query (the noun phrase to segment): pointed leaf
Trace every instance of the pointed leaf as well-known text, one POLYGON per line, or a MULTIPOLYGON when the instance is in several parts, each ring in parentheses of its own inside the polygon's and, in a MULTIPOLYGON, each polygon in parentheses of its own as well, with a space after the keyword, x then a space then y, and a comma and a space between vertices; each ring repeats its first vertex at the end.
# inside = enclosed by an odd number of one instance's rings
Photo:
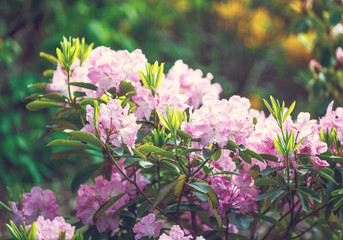
POLYGON ((70 82, 69 85, 75 86, 88 89, 96 91, 97 89, 98 88, 94 85, 89 83, 81 82, 70 82))
POLYGON ((228 216, 229 221, 237 227, 243 229, 248 229, 250 225, 250 220, 248 216, 240 213, 229 213, 228 216))
POLYGON ((210 185, 209 187, 208 183, 198 182, 195 182, 191 183, 187 183, 187 185, 188 185, 200 192, 204 193, 208 193, 210 190, 210 185))
POLYGON ((296 101, 294 101, 289 108, 283 117, 283 122, 285 122, 285 121, 290 115, 294 109, 296 101))
POLYGON ((72 181, 71 186, 71 190, 74 194, 78 190, 80 185, 86 182, 92 175, 95 171, 99 169, 101 165, 99 164, 92 164, 94 165, 90 165, 83 168, 78 171, 72 181))
POLYGON ((274 156, 275 155, 265 154, 258 154, 265 160, 266 160, 274 162, 278 162, 278 157, 274 156))
POLYGON ((111 198, 107 201, 98 209, 94 215, 93 220, 93 222, 96 222, 105 212, 105 211, 118 201, 121 198, 128 193, 133 191, 135 190, 130 190, 115 196, 111 198))
POLYGON ((255 197, 256 202, 257 201, 260 201, 266 198, 267 198, 277 191, 278 190, 273 189, 275 190, 272 190, 268 192, 261 194, 255 197))
POLYGON ((264 160, 263 159, 260 155, 253 151, 249 149, 246 149, 244 152, 248 154, 248 156, 249 154, 251 158, 252 157, 264 163, 264 160))
POLYGON ((268 222, 271 223, 276 226, 280 229, 283 230, 284 228, 282 224, 277 220, 269 216, 263 214, 251 212, 251 214, 255 220, 263 220, 268 222))
POLYGON ((312 198, 316 201, 320 203, 321 203, 322 199, 321 201, 321 198, 318 193, 317 193, 311 189, 306 187, 300 187, 298 188, 297 189, 297 190, 306 195, 312 198))
POLYGON ((59 104, 60 103, 45 101, 36 100, 36 101, 31 102, 26 105, 26 108, 31 111, 35 111, 47 108, 51 108, 53 107, 60 108, 64 108, 64 106, 59 104))
POLYGON ((97 138, 94 134, 88 132, 82 131, 68 131, 68 135, 69 134, 73 137, 71 137, 68 139, 81 141, 83 142, 87 142, 99 148, 100 149, 102 148, 103 144, 101 140, 97 138))
POLYGON ((47 146, 54 146, 65 147, 69 147, 79 149, 87 149, 99 151, 93 147, 90 146, 86 144, 82 143, 78 141, 71 140, 57 139, 58 140, 54 140, 47 144, 47 146))
POLYGON ((150 209, 154 209, 164 198, 176 185, 176 184, 184 178, 186 177, 184 176, 181 178, 179 178, 164 186, 158 193, 154 201, 153 200, 153 204, 150 209))
POLYGON ((58 62, 58 59, 54 56, 44 52, 40 52, 40 57, 42 57, 46 59, 56 66, 58 62))
POLYGON ((256 179, 254 183, 257 187, 265 186, 269 186, 270 185, 275 186, 279 185, 279 182, 275 180, 271 179, 256 179))
POLYGON ((306 196, 304 196, 301 192, 297 192, 298 195, 301 201, 302 206, 302 210, 306 212, 309 212, 309 204, 306 196))
POLYGON ((269 167, 260 172, 260 175, 264 176, 276 171, 278 171, 284 169, 284 167, 279 167, 271 168, 269 167))

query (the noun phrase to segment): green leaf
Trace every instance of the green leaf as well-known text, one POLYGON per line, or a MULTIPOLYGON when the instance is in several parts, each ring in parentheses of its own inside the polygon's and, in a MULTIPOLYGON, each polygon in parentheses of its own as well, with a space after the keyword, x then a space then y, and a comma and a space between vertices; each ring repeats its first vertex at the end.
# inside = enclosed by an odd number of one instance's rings
POLYGON ((256 202, 257 201, 260 201, 266 198, 267 198, 277 191, 278 190, 273 189, 275 190, 272 190, 268 192, 261 194, 255 197, 256 202))
POLYGON ((53 107, 60 108, 64 108, 64 106, 59 104, 55 102, 44 101, 36 100, 32 102, 31 102, 26 105, 26 108, 31 111, 35 111, 47 108, 51 108, 53 107))
POLYGON ((101 165, 99 164, 92 164, 94 165, 90 165, 83 168, 78 171, 72 181, 71 186, 71 191, 74 193, 76 193, 79 188, 79 186, 87 181, 92 175, 95 171, 99 169, 101 165))
POLYGON ((290 115, 294 109, 296 101, 294 101, 289 108, 283 117, 283 122, 285 122, 285 121, 290 115))
POLYGON ((137 134, 137 138, 135 142, 135 144, 137 144, 143 140, 146 136, 150 134, 151 130, 151 128, 146 127, 142 128, 142 127, 138 130, 137 134))
POLYGON ((0 209, 2 207, 3 208, 8 212, 11 214, 13 214, 12 210, 10 209, 12 208, 10 208, 5 204, 1 201, 0 202, 0 209))
POLYGON ((94 223, 102 216, 107 209, 108 209, 125 195, 130 192, 134 191, 135 190, 130 190, 115 196, 111 198, 107 201, 98 209, 94 215, 93 220, 94 223))
POLYGON ((274 172, 277 171, 284 169, 284 167, 277 167, 271 168, 269 167, 265 169, 260 172, 260 175, 264 176, 274 172))
POLYGON ((212 212, 216 219, 218 223, 218 226, 222 226, 222 220, 216 209, 218 208, 219 204, 218 198, 214 190, 210 186, 210 190, 208 194, 205 194, 207 200, 212 211, 212 212))
POLYGON ((220 158, 222 154, 222 149, 217 149, 213 152, 215 153, 212 155, 214 161, 218 161, 220 158))
POLYGON ((279 185, 279 182, 275 180, 271 179, 256 179, 254 183, 257 187, 266 186, 272 185, 275 186, 279 185))
POLYGON ((239 151, 239 154, 242 159, 249 164, 251 164, 251 157, 249 155, 242 151, 239 151))
POLYGON ((44 91, 49 83, 45 82, 41 82, 37 83, 28 85, 28 88, 33 88, 37 90, 42 90, 44 91))
POLYGON ((46 59, 52 63, 52 64, 56 66, 58 62, 58 59, 54 56, 50 54, 44 52, 40 52, 40 57, 42 57, 46 59))
POLYGON ((86 144, 82 143, 78 141, 71 140, 57 139, 58 140, 54 140, 47 144, 47 146, 54 146, 65 147, 69 147, 79 149, 87 149, 99 151, 93 147, 90 146, 86 144))
POLYGON ((271 203, 272 203, 280 196, 284 193, 286 192, 283 190, 277 190, 273 197, 271 199, 271 203))
POLYGON ((340 200, 336 202, 334 206, 333 207, 333 211, 335 211, 340 207, 343 205, 343 197, 341 198, 340 199, 340 200))
POLYGON ((177 135, 181 137, 183 139, 191 140, 192 138, 193 137, 182 130, 181 129, 177 129, 177 135))
POLYGON ((210 159, 214 153, 214 151, 210 149, 206 148, 203 148, 202 153, 203 151, 203 156, 205 159, 206 160, 210 159))
POLYGON ((321 201, 321 198, 318 193, 317 193, 311 189, 306 187, 301 187, 297 188, 297 190, 306 195, 312 198, 319 203, 321 203, 322 199, 321 201))
POLYGON ((199 152, 203 150, 201 149, 197 149, 189 148, 191 149, 186 149, 182 151, 181 151, 180 155, 182 156, 193 152, 199 152))
POLYGON ((249 154, 251 158, 252 157, 264 163, 264 160, 263 159, 260 155, 253 151, 249 149, 246 149, 244 152, 248 154, 248 156, 249 154))
POLYGON ((250 225, 250 220, 248 216, 240 213, 229 213, 228 216, 229 221, 237 227, 243 229, 248 229, 250 225))
POLYGON ((146 162, 146 158, 145 155, 144 155, 136 149, 133 149, 133 152, 139 157, 145 160, 146 162))
POLYGON ((263 214, 251 212, 250 214, 252 215, 255 220, 263 220, 268 222, 271 223, 276 226, 280 229, 283 230, 284 228, 282 224, 277 220, 269 216, 263 214))
MULTIPOLYGON (((181 202, 180 205, 179 209, 181 212, 188 211, 200 211, 204 210, 201 206, 193 203, 183 202, 181 202)), ((170 205, 169 205, 167 209, 165 211, 168 213, 172 213, 176 212, 177 207, 177 203, 174 204, 170 205)))
POLYGON ((164 150, 158 147, 152 145, 146 144, 144 145, 143 145, 137 148, 137 150, 141 151, 152 152, 157 152, 164 151, 164 150))
POLYGON ((138 162, 142 160, 141 158, 126 158, 124 162, 124 166, 130 165, 130 164, 138 162))
POLYGON ((210 185, 209 187, 208 183, 198 182, 195 182, 191 183, 187 183, 187 185, 188 185, 200 192, 204 193, 208 193, 210 190, 210 185))
POLYGON ((134 87, 131 82, 121 81, 119 86, 120 88, 120 93, 119 91, 118 96, 123 96, 130 92, 134 90, 134 87))
POLYGON ((31 225, 30 229, 28 233, 28 240, 36 240, 36 231, 37 233, 36 226, 36 222, 33 222, 31 225))
POLYGON ((316 173, 320 176, 336 184, 336 185, 340 185, 328 174, 334 175, 334 172, 331 169, 327 168, 325 170, 321 169, 311 169, 311 172, 315 172, 316 173), (330 172, 332 171, 332 173, 330 172))
POLYGON ((73 137, 71 137, 68 139, 75 140, 85 142, 87 142, 99 148, 100 149, 102 148, 103 144, 101 140, 97 138, 94 134, 88 132, 82 131, 68 131, 68 135, 69 134, 73 137))
POLYGON ((139 165, 146 169, 149 168, 153 167, 153 163, 147 161, 141 160, 140 162, 139 160, 139 165))
POLYGON ((220 171, 216 172, 212 175, 219 175, 221 174, 230 175, 232 174, 240 176, 242 175, 238 172, 224 171, 220 171))
POLYGON ((62 103, 68 102, 68 98, 64 95, 60 93, 54 92, 46 94, 45 93, 44 98, 45 98, 59 102, 64 102, 62 103))
POLYGON ((265 154, 258 154, 265 160, 266 160, 274 162, 278 162, 278 157, 274 156, 275 155, 265 154))
POLYGON ((187 176, 183 175, 180 179, 180 176, 179 178, 164 186, 158 193, 155 199, 154 198, 153 204, 150 209, 151 210, 155 208, 164 198, 176 185, 176 184, 184 178, 187 176))
POLYGON ((240 148, 234 141, 230 140, 228 142, 228 146, 230 146, 236 149, 240 149, 240 148))
POLYGON ((304 196, 301 192, 297 192, 298 195, 301 201, 302 206, 302 210, 306 212, 309 212, 309 204, 307 199, 308 198, 304 196))
POLYGON ((75 86, 88 89, 96 91, 97 89, 98 88, 94 85, 89 83, 81 82, 70 82, 69 85, 75 86))

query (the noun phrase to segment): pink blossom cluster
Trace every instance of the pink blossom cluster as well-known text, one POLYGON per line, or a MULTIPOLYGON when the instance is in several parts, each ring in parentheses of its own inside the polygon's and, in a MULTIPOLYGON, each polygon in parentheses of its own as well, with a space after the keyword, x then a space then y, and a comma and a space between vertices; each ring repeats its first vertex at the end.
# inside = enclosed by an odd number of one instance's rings
MULTIPOLYGON (((70 98, 68 90, 68 80, 67 71, 63 70, 60 63, 58 63, 57 68, 54 72, 51 80, 52 82, 48 84, 46 90, 49 92, 58 92, 70 98)), ((78 57, 72 66, 72 72, 70 78, 70 82, 75 82, 92 83, 88 76, 88 67, 90 66, 88 58, 84 63, 80 64, 80 59, 79 61, 78 57)), ((76 91, 80 92, 84 92, 88 97, 93 98, 97 97, 96 92, 88 89, 75 86, 71 86, 71 92, 73 93, 76 91)))
POLYGON ((163 78, 161 85, 157 89, 155 96, 154 97, 149 90, 143 86, 137 84, 135 88, 137 93, 136 95, 132 96, 132 100, 137 106, 134 112, 138 119, 140 119, 144 117, 149 120, 152 111, 155 109, 165 115, 165 110, 168 105, 170 109, 175 109, 173 108, 179 109, 183 112, 185 110, 190 107, 187 103, 189 97, 187 95, 180 93, 180 82, 168 80, 163 78))
MULTIPOLYGON (((69 240, 74 236, 75 226, 71 226, 70 224, 66 223, 64 218, 62 217, 56 217, 52 220, 48 219, 45 219, 43 216, 39 216, 36 221, 36 240, 58 240, 59 238, 59 232, 64 233, 65 231, 65 240, 69 240)), ((27 225, 27 230, 31 229, 31 225, 27 225)))
MULTIPOLYGON (((134 114, 129 114, 130 105, 128 105, 124 108, 122 108, 118 100, 114 99, 109 100, 107 104, 101 104, 98 117, 98 131, 101 140, 105 143, 110 143, 117 147, 121 147, 122 143, 126 145, 130 148, 134 146, 134 143, 137 137, 137 132, 140 127, 136 122, 136 118, 134 114)), ((86 118, 89 123, 80 130, 92 133, 96 136, 96 132, 94 124, 94 108, 88 104, 86 108, 87 112, 86 118)))
MULTIPOLYGON (((208 181, 217 194, 219 201, 219 205, 218 212, 223 219, 225 216, 225 210, 230 209, 239 209, 239 213, 256 212, 257 210, 257 201, 255 201, 255 197, 261 192, 254 188, 254 181, 250 174, 246 173, 242 169, 237 172, 242 175, 232 175, 231 181, 227 179, 226 175, 221 175, 221 174, 208 178, 208 181)), ((236 166, 229 154, 230 150, 224 150, 219 160, 212 165, 215 167, 215 172, 220 171, 230 171, 232 172, 236 170, 236 166)), ((208 208, 208 204, 206 202, 203 207, 208 208)))
POLYGON ((155 221, 155 215, 152 213, 150 213, 150 214, 142 218, 142 220, 134 226, 133 231, 136 234, 135 237, 136 240, 140 239, 143 237, 149 237, 149 238, 158 236, 162 227, 164 223, 163 221, 155 221))
MULTIPOLYGON (((183 230, 181 229, 179 225, 173 225, 170 231, 169 235, 168 235, 164 233, 159 237, 159 240, 189 240, 194 238, 191 236, 185 236, 185 234, 183 230)), ((194 239, 196 240, 204 240, 206 239, 201 236, 199 236, 194 239)))
MULTIPOLYGON (((261 170, 265 169, 268 165, 272 167, 283 166, 287 165, 284 159, 274 146, 273 138, 277 138, 277 135, 282 135, 281 131, 274 118, 270 114, 267 118, 263 115, 252 111, 252 116, 254 116, 257 122, 254 127, 254 130, 250 136, 245 139, 244 145, 248 148, 260 154, 268 154, 276 156, 282 161, 279 163, 268 161, 264 163, 256 159, 252 159, 252 163, 250 164, 243 162, 244 170, 248 171, 252 165, 258 165, 261 170)), ((296 139, 296 142, 302 140, 299 148, 296 152, 301 153, 310 153, 310 159, 316 169, 328 166, 328 164, 325 160, 321 160, 316 156, 327 151, 327 144, 321 141, 318 129, 319 127, 317 120, 310 119, 310 114, 302 111, 297 117, 296 121, 293 121, 289 116, 284 123, 284 130, 289 132, 294 131, 294 135, 296 139)), ((296 165, 294 155, 291 155, 290 162, 291 165, 296 165)))
POLYGON ((30 193, 24 193, 22 201, 19 203, 12 202, 11 209, 14 214, 12 221, 18 226, 21 225, 24 220, 27 225, 31 224, 36 221, 39 216, 52 220, 59 215, 57 211, 58 210, 58 206, 56 202, 56 197, 54 193, 50 190, 42 190, 40 187, 36 186, 32 188, 30 193))
POLYGON ((213 143, 217 143, 221 147, 225 146, 229 140, 233 140, 238 144, 242 144, 247 137, 250 136, 253 130, 253 122, 250 120, 249 115, 250 101, 246 98, 242 98, 238 96, 233 96, 228 101, 224 99, 219 101, 216 96, 206 95, 203 99, 203 106, 196 110, 190 114, 190 121, 187 123, 184 122, 182 126, 183 130, 194 138, 200 138, 202 145, 206 147, 213 143))
POLYGON ((132 100, 137 106, 134 111, 138 119, 140 119, 144 117, 149 120, 152 111, 155 109, 164 114, 168 105, 170 109, 179 109, 183 111, 189 107, 198 108, 203 104, 202 99, 204 95, 210 94, 219 100, 219 95, 222 90, 221 86, 217 83, 211 84, 213 77, 210 73, 204 78, 202 77, 203 73, 200 69, 194 70, 190 68, 180 60, 177 60, 166 76, 163 76, 162 83, 157 89, 155 96, 152 95, 151 91, 139 84, 135 84, 136 95, 132 96, 132 100))
POLYGON ((209 73, 204 78, 202 72, 199 68, 195 70, 190 68, 181 60, 177 60, 172 68, 171 68, 165 78, 172 81, 180 82, 180 93, 190 97, 187 102, 188 104, 196 109, 202 105, 202 100, 203 96, 210 94, 216 96, 219 100, 219 95, 223 91, 219 83, 210 84, 213 78, 213 74, 209 73))
POLYGON ((337 132, 337 138, 343 146, 343 107, 338 107, 334 112, 333 107, 334 102, 332 101, 328 106, 327 108, 326 115, 320 119, 319 124, 319 132, 321 128, 325 134, 327 131, 331 131, 332 128, 335 128, 337 132))
POLYGON ((144 71, 147 60, 145 56, 139 48, 130 53, 126 50, 115 51, 105 47, 98 47, 91 52, 89 59, 90 64, 88 76, 92 84, 97 85, 97 97, 100 97, 107 90, 115 86, 117 92, 120 92, 120 84, 122 81, 131 82, 134 84, 140 81, 139 70, 144 71))
MULTIPOLYGON (((113 168, 111 180, 103 179, 102 175, 95 178, 95 186, 81 185, 78 191, 76 210, 76 217, 81 220, 84 225, 94 224, 93 218, 98 209, 107 201, 111 198, 129 191, 135 189, 135 187, 127 181, 124 178, 114 166, 113 168)), ((136 196, 134 195, 125 194, 101 215, 95 223, 99 232, 105 232, 107 229, 114 230, 119 227, 119 215, 113 216, 114 213, 122 206, 129 201, 130 198, 136 196)), ((138 173, 137 176, 138 186, 142 189, 148 184, 148 180, 138 173)), ((120 160, 119 165, 124 170, 123 160, 120 160)), ((130 171, 123 170, 129 175, 130 171)))

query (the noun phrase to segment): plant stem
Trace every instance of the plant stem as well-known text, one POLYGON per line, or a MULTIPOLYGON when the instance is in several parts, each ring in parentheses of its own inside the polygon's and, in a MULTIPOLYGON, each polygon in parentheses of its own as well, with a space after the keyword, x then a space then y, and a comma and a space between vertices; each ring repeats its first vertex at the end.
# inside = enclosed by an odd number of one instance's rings
POLYGON ((74 102, 73 97, 71 92, 70 79, 71 73, 71 69, 69 68, 67 68, 67 75, 68 87, 68 91, 71 102, 74 102))

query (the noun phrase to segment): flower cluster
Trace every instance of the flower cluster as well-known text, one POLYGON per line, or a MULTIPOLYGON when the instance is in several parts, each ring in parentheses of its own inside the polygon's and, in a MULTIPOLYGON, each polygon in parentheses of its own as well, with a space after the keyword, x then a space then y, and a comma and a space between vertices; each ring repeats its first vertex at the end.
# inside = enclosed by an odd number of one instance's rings
MULTIPOLYGON (((119 225, 119 215, 112 215, 127 202, 129 201, 130 197, 134 197, 134 195, 124 194, 129 191, 136 188, 122 177, 114 166, 113 168, 111 180, 102 179, 104 178, 102 176, 98 176, 95 180, 95 186, 90 186, 82 184, 79 189, 78 193, 76 209, 76 217, 81 220, 84 225, 94 224, 93 219, 95 214, 104 203, 111 198, 118 195, 123 194, 123 196, 114 204, 104 212, 104 213, 95 223, 99 232, 104 232, 108 229, 115 230, 119 225)), ((139 187, 143 188, 149 183, 142 175, 138 174, 137 178, 139 181, 139 187)), ((124 161, 120 161, 119 165, 124 169, 123 162, 124 161)))
MULTIPOLYGON (((65 232, 65 240, 69 240, 74 236, 75 226, 71 226, 70 224, 66 223, 64 218, 62 217, 55 217, 52 221, 49 219, 44 219, 44 217, 43 216, 39 216, 36 221, 36 239, 39 240, 59 240, 59 237, 60 231, 63 235, 65 232)), ((32 227, 28 224, 27 229, 29 229, 32 227)))
POLYGON ((239 144, 243 143, 244 139, 251 135, 253 128, 253 122, 248 118, 249 113, 250 103, 248 99, 237 96, 233 96, 228 101, 224 99, 219 101, 216 96, 206 95, 203 99, 203 103, 204 105, 190 114, 190 122, 184 123, 182 127, 184 131, 194 138, 200 138, 202 146, 208 146, 213 143, 217 143, 221 147, 225 146, 229 140, 232 140, 239 144))
POLYGON ((139 70, 144 70, 147 60, 145 56, 139 48, 131 53, 125 50, 115 51, 105 47, 98 47, 91 52, 89 59, 90 64, 88 76, 91 81, 91 83, 97 86, 97 97, 102 96, 105 91, 111 88, 116 88, 116 93, 120 92, 120 83, 123 81, 135 83, 139 82, 140 80, 139 70))
POLYGON ((340 141, 341 145, 343 145, 343 107, 338 107, 334 112, 333 107, 334 102, 332 101, 328 106, 327 108, 326 115, 320 119, 319 125, 319 129, 321 129, 326 133, 327 131, 331 131, 332 128, 335 128, 337 132, 337 140, 340 141))
POLYGON ((24 220, 26 224, 32 224, 40 215, 48 219, 52 220, 59 215, 57 211, 58 210, 58 206, 56 202, 56 196, 50 189, 44 190, 37 186, 32 188, 30 193, 23 193, 23 200, 19 203, 12 202, 11 209, 14 214, 13 218, 13 222, 17 225, 21 225, 24 220))
POLYGON ((136 240, 146 236, 147 237, 157 237, 159 234, 162 227, 164 223, 163 221, 155 221, 155 215, 151 213, 151 214, 148 215, 142 218, 141 222, 137 223, 134 227, 132 232, 136 233, 135 238, 136 240))
MULTIPOLYGON (((239 209, 239 213, 256 212, 257 210, 257 201, 255 201, 255 197, 261 192, 254 188, 254 181, 250 174, 246 173, 242 170, 240 170, 236 173, 240 175, 233 175, 230 180, 224 175, 216 175, 208 179, 208 181, 217 194, 219 201, 220 208, 219 206, 218 212, 223 219, 225 216, 225 210, 232 209, 239 209)), ((212 165, 216 168, 215 171, 227 171, 234 172, 236 169, 236 165, 233 161, 229 154, 230 150, 224 150, 219 160, 212 165)), ((204 204, 205 208, 208 208, 208 204, 204 204)))
MULTIPOLYGON (((122 144, 124 144, 131 148, 133 146, 137 136, 137 132, 140 127, 136 122, 136 117, 132 114, 128 114, 130 107, 128 104, 125 108, 122 108, 118 100, 112 98, 106 105, 101 103, 98 118, 97 129, 101 140, 105 143, 110 143, 117 147, 121 147, 122 144)), ((96 130, 94 124, 94 109, 91 105, 87 105, 87 114, 86 118, 89 123, 80 130, 92 133, 96 136, 96 130)))
MULTIPOLYGON (((168 235, 164 233, 160 236, 159 240, 189 240, 194 238, 191 236, 185 236, 185 234, 183 230, 181 229, 179 225, 173 225, 170 231, 169 235, 168 235)), ((196 238, 195 240, 206 240, 201 236, 197 237, 196 238)))

